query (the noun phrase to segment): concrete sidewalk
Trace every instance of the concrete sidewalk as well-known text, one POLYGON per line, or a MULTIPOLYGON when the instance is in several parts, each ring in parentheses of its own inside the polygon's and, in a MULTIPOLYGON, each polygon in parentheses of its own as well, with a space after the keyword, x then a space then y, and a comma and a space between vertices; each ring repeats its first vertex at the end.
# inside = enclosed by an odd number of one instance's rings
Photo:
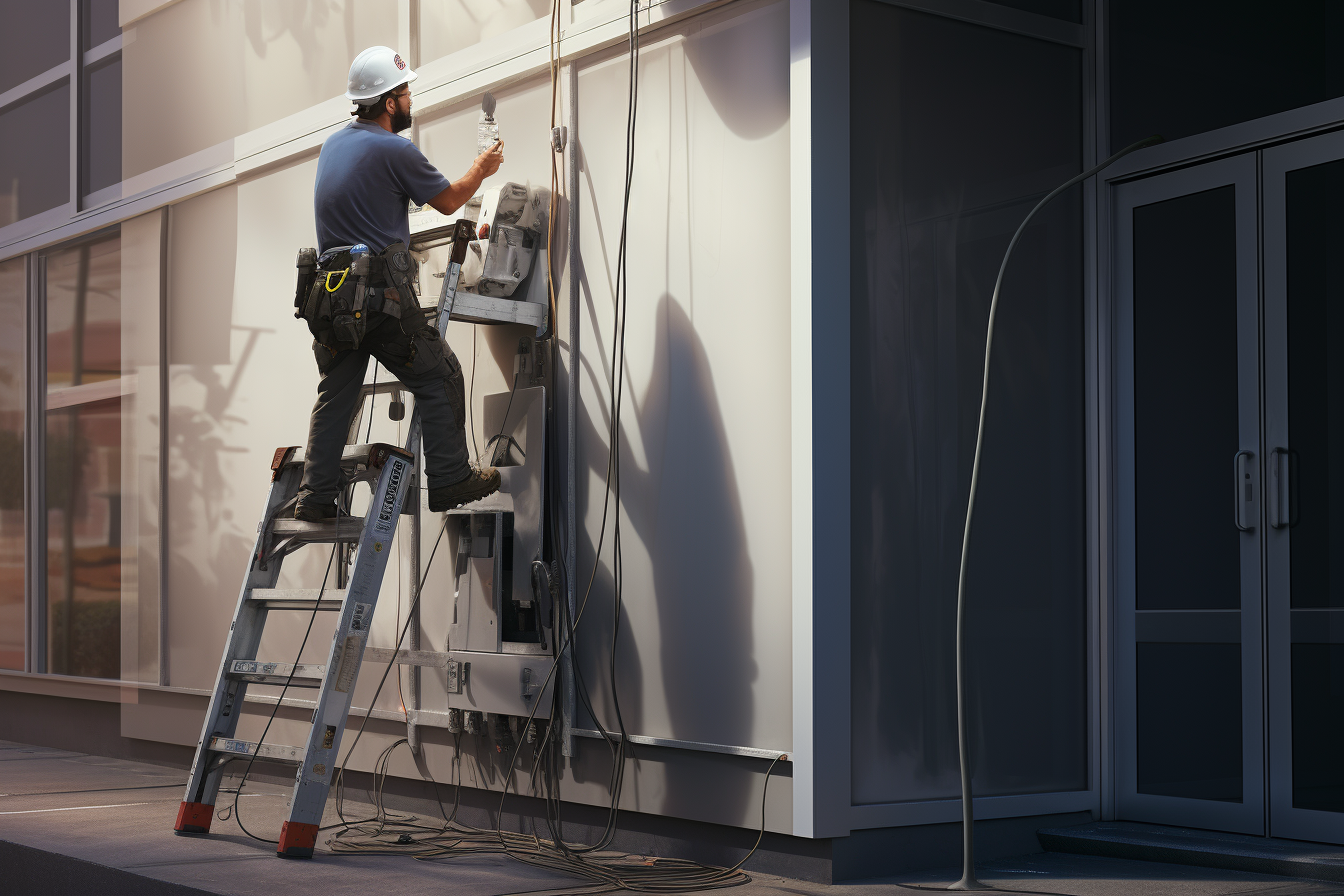
MULTIPOLYGON (((52 749, 0 742, 0 892, 10 896, 79 894, 165 896, 192 894, 237 894, 243 896, 288 892, 337 896, 389 892, 414 896, 451 890, 457 896, 496 896, 582 886, 584 880, 536 868, 502 856, 471 856, 435 861, 418 861, 407 857, 332 854, 320 838, 317 856, 309 862, 277 859, 272 845, 246 837, 235 818, 215 822, 210 837, 177 837, 171 831, 186 779, 183 770, 52 749)), ((1148 893, 1157 896, 1344 896, 1344 885, 1288 877, 1111 858, 1043 853, 985 863, 980 878, 1005 892, 1093 896, 1148 893)), ((957 878, 951 869, 933 874, 828 886, 755 873, 751 883, 733 890, 743 896, 877 896, 919 893, 957 878)), ((289 788, 250 780, 240 804, 244 824, 257 836, 276 838, 289 788)), ((368 812, 367 805, 350 804, 346 814, 368 812)), ((331 800, 324 824, 336 821, 331 800)))

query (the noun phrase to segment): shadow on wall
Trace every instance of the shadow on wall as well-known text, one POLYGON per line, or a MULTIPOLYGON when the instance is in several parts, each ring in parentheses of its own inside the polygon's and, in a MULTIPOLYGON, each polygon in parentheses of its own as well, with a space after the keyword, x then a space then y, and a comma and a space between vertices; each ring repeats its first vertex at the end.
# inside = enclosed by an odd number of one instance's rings
POLYGON ((300 49, 304 71, 312 71, 323 54, 330 54, 331 47, 322 45, 321 37, 334 9, 339 8, 343 19, 343 32, 347 58, 352 60, 363 47, 356 47, 355 5, 353 1, 338 5, 324 0, 293 3, 264 3, 260 0, 244 0, 243 9, 244 34, 254 53, 260 58, 266 58, 268 46, 286 34, 291 36, 300 49))
POLYGON ((773 52, 774 48, 789 46, 789 21, 787 4, 773 4, 762 9, 704 28, 684 43, 685 57, 696 73, 699 83, 723 124, 736 135, 753 141, 772 135, 788 122, 790 114, 790 93, 779 86, 789 84, 789 56, 787 52, 773 52))
MULTIPOLYGON (((752 624, 753 583, 739 490, 706 351, 687 313, 673 297, 664 293, 658 304, 651 379, 645 395, 637 402, 627 391, 621 429, 620 502, 624 524, 634 528, 637 546, 625 548, 625 562, 635 569, 626 575, 615 672, 626 728, 632 734, 665 733, 677 739, 738 745, 750 742, 755 716, 752 687, 757 675, 752 624), (656 608, 666 722, 646 717, 642 666, 629 632, 629 615, 642 615, 656 608), (647 470, 636 465, 625 433, 632 417, 648 459, 647 470), (642 554, 646 554, 651 593, 643 593, 642 554)), ((602 566, 582 636, 590 693, 608 721, 616 719, 606 691, 611 680, 612 586, 609 567, 602 566)), ((702 774, 674 761, 667 765, 662 807, 639 807, 681 817, 700 817, 705 811, 702 774)), ((732 818, 757 794, 748 775, 715 786, 716 813, 732 818)), ((599 450, 586 459, 593 476, 580 477, 580 489, 606 477, 607 454, 599 450)), ((607 440, 592 416, 583 415, 580 444, 602 446, 607 440)), ((590 537, 579 552, 578 585, 582 595, 595 546, 590 537)), ((579 493, 579 504, 595 510, 603 499, 601 492, 579 493)), ((610 531, 602 551, 610 558, 612 538, 610 531)), ((595 380, 607 378, 588 366, 587 374, 595 380)))
MULTIPOLYGON (((224 473, 223 454, 248 452, 242 444, 230 444, 229 433, 245 431, 248 421, 229 412, 239 384, 243 380, 261 335, 269 330, 233 327, 246 331, 246 341, 238 361, 225 381, 217 367, 209 365, 173 365, 170 394, 182 397, 170 406, 168 469, 170 495, 174 495, 170 542, 172 558, 169 592, 186 595, 209 595, 234 588, 252 547, 253 534, 234 520, 228 501, 234 487, 224 473)), ((207 631, 223 631, 234 606, 228 601, 209 601, 194 605, 198 613, 213 607, 215 619, 193 619, 193 625, 205 626, 207 631)), ((173 680, 179 686, 210 684, 173 680)))

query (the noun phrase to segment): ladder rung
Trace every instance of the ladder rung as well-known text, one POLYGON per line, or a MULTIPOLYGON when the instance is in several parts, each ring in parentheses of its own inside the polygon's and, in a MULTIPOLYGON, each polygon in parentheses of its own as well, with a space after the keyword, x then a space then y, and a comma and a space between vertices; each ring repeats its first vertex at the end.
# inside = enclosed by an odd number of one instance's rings
MULTIPOLYGON (((390 446, 380 443, 346 445, 343 449, 340 464, 342 468, 367 465, 371 451, 376 448, 386 448, 390 446)), ((303 465, 305 448, 299 447, 287 461, 286 466, 297 465, 303 465)), ((396 389, 407 391, 399 382, 388 386, 389 391, 396 389)))
POLYGON ((340 611, 347 592, 343 589, 326 589, 322 591, 315 589, 268 589, 254 588, 250 593, 248 600, 268 610, 298 610, 311 611, 315 608, 324 611, 340 611), (323 597, 318 599, 319 592, 323 597))
POLYGON ((394 654, 396 655, 396 662, 401 665, 445 668, 449 662, 450 654, 426 651, 396 650, 389 648, 382 648, 366 647, 364 653, 364 661, 385 664, 392 661, 394 654))
POLYGON ((272 744, 262 744, 259 749, 255 742, 223 738, 216 736, 211 738, 209 749, 215 752, 243 756, 251 756, 255 754, 257 758, 302 765, 304 756, 304 749, 300 747, 272 744))
POLYGON ((263 684, 283 685, 288 684, 294 687, 320 687, 326 672, 325 664, 299 664, 262 662, 254 660, 235 660, 229 666, 227 674, 231 679, 263 684))
POLYGON ((271 533, 278 537, 292 537, 298 541, 318 543, 339 541, 343 543, 354 543, 359 541, 364 527, 364 519, 360 517, 342 517, 320 522, 310 522, 289 518, 277 518, 271 522, 271 533))

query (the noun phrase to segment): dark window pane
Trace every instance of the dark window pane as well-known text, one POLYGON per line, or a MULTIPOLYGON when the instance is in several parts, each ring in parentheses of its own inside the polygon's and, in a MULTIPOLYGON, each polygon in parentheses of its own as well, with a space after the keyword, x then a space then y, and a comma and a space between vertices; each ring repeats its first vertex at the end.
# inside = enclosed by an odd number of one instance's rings
POLYGON ((1292 760, 1293 807, 1344 813, 1344 763, 1340 762, 1340 744, 1344 742, 1344 645, 1321 643, 1296 643, 1291 646, 1292 760))
POLYGON ((1081 5, 1080 0, 989 0, 989 2, 1037 14, 1065 20, 1077 23, 1081 22, 1081 5))
POLYGON ((25 259, 17 258, 0 264, 0 314, 11 324, 0 328, 0 669, 22 669, 24 662, 25 603, 24 414, 26 404, 25 329, 27 288, 25 259))
POLYGON ((121 578, 121 398, 116 398, 47 411, 46 419, 47 597, 48 619, 48 672, 103 678, 120 678, 121 578))
POLYGON ((1239 533, 1235 527, 1229 477, 1238 446, 1238 436, 1234 187, 1229 186, 1134 209, 1134 340, 1136 603, 1138 610, 1240 608, 1239 533))
POLYGON ((47 387, 45 500, 48 515, 47 556, 48 672, 110 678, 120 678, 120 613, 122 534, 121 484, 122 398, 89 402, 77 387, 121 377, 120 238, 113 237, 52 252, 47 256, 47 387))
POLYGON ((1344 284, 1339 247, 1344 244, 1344 225, 1338 211, 1344 200, 1344 162, 1333 163, 1291 172, 1287 175, 1288 304, 1291 600, 1292 607, 1344 607, 1344 354, 1339 349, 1344 343, 1344 284))
POLYGON ((47 259, 47 391, 117 378, 122 374, 121 352, 120 241, 116 236, 94 243, 88 243, 51 253, 47 259))
POLYGON ((1241 644, 1216 643, 1141 643, 1136 644, 1137 756, 1137 787, 1138 793, 1198 799, 1236 802, 1242 801, 1241 644))
MULTIPOLYGON (((866 0, 851 6, 851 221, 852 591, 852 787, 856 803, 949 798, 958 794, 953 651, 957 571, 978 410, 988 304, 997 269, 1012 232, 1040 197, 1081 169, 1081 53, 1071 48, 866 0)), ((1086 624, 1081 192, 1061 197, 1036 220, 1016 250, 1000 307, 984 459, 968 578, 971 718, 978 795, 1086 789, 1086 624)))
POLYGON ((67 84, 23 102, 0 113, 0 227, 69 202, 69 113, 70 91, 67 84))
POLYGON ((82 45, 85 52, 115 37, 121 33, 118 21, 118 0, 82 0, 82 45))
POLYGON ((84 121, 81 152, 81 176, 82 192, 86 195, 120 182, 121 178, 121 117, 122 97, 121 82, 122 68, 121 61, 119 57, 86 73, 87 94, 85 98, 84 121))
POLYGON ((70 8, 68 2, 35 2, 31 0, 0 0, 0 20, 9 36, 0 55, 0 92, 6 91, 68 60, 70 56, 70 8))
POLYGON ((1344 4, 1331 2, 1267 4, 1253 0, 1115 0, 1109 4, 1111 142, 1115 150, 1156 132, 1172 140, 1344 95, 1344 67, 1338 63, 1339 34, 1344 33, 1344 4))

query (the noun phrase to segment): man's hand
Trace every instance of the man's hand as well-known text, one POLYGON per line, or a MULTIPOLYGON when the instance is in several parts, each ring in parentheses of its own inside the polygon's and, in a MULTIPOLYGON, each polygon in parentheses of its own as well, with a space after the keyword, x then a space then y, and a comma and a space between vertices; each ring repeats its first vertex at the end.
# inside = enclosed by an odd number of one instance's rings
POLYGON ((491 148, 477 157, 466 174, 436 196, 429 200, 429 205, 444 215, 451 215, 476 193, 484 179, 494 174, 500 167, 503 161, 503 141, 497 141, 491 148))
POLYGON ((496 141, 492 147, 479 155, 473 163, 473 168, 479 169, 482 173, 482 179, 493 175, 499 168, 503 161, 503 141, 496 141))

